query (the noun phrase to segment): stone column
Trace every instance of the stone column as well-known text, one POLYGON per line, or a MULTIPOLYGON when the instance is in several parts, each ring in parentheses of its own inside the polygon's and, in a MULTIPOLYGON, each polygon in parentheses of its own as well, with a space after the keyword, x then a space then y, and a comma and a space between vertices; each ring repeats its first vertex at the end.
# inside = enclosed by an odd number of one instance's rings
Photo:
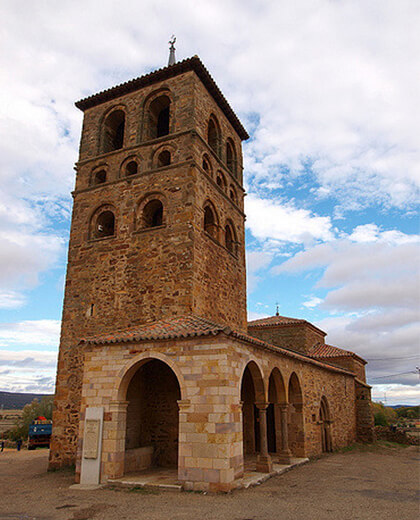
POLYGON ((127 411, 128 401, 110 401, 109 408, 110 420, 104 420, 104 431, 103 454, 102 460, 103 466, 103 474, 105 482, 109 478, 121 478, 124 474, 125 444, 127 411))
POLYGON ((267 433, 267 420, 266 415, 269 404, 267 403, 255 403, 259 411, 260 440, 260 452, 257 458, 257 472, 268 473, 272 472, 272 463, 271 458, 268 452, 267 433))
POLYGON ((277 448, 278 462, 284 464, 290 464, 292 455, 289 448, 288 429, 288 403, 283 403, 281 404, 276 404, 275 414, 279 413, 281 418, 280 422, 281 426, 281 445, 277 448))

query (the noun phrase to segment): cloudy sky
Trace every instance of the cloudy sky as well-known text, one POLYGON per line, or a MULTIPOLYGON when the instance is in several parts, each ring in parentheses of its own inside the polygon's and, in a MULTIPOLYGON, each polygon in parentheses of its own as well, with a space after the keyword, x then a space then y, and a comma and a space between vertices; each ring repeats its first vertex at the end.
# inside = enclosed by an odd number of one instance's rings
POLYGON ((74 172, 83 115, 73 106, 76 100, 166 65, 169 36, 176 33, 178 60, 198 53, 252 137, 244 145, 246 190, 249 314, 251 319, 274 314, 277 302, 282 315, 304 318, 328 332, 327 342, 356 351, 369 361, 368 373, 374 397, 390 404, 420 402, 419 376, 415 374, 419 359, 419 192, 420 178, 418 58, 420 51, 420 6, 418 0, 321 0, 288 2, 283 0, 141 1, 74 0, 52 1, 3 0, 1 4, 0 61, 0 239, 0 390, 53 392, 54 382, 74 172))

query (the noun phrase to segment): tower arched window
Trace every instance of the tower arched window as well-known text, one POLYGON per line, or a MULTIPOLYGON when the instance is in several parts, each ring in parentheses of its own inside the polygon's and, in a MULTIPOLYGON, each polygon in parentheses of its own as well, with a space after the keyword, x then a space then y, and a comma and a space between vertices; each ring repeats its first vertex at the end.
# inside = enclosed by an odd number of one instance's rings
POLYGON ((127 176, 134 175, 138 173, 138 165, 137 161, 133 160, 131 160, 126 164, 125 168, 125 172, 127 176))
POLYGON ((95 171, 92 176, 92 185, 97 185, 105 183, 107 179, 106 171, 104 169, 100 169, 100 170, 95 171))
POLYGON ((220 131, 219 126, 215 118, 211 117, 208 124, 207 135, 207 140, 210 147, 219 157, 220 152, 219 148, 220 140, 220 131))
POLYGON ((217 229, 218 231, 217 220, 216 215, 214 209, 209 205, 211 204, 207 204, 204 209, 204 231, 214 238, 217 239, 217 229))
POLYGON ((236 175, 236 158, 235 149, 232 141, 229 139, 226 143, 226 163, 227 167, 234 176, 236 175))
POLYGON ((218 171, 216 177, 216 182, 219 187, 224 191, 226 190, 226 181, 224 176, 221 171, 218 171))
POLYGON ((235 188, 234 190, 233 186, 230 186, 229 193, 229 197, 236 205, 237 201, 237 198, 235 188))
POLYGON ((149 137, 152 139, 168 135, 170 131, 170 106, 171 102, 169 97, 166 95, 162 95, 152 101, 149 108, 149 137))
POLYGON ((142 228, 149 228, 161 226, 163 223, 163 205, 161 201, 157 199, 155 199, 148 202, 144 207, 142 217, 142 228))
POLYGON ((125 114, 123 110, 116 110, 107 116, 103 124, 102 139, 102 154, 123 148, 125 125, 125 114))
POLYGON ((158 168, 170 165, 171 163, 171 155, 169 151, 167 150, 165 150, 161 152, 158 157, 157 166, 158 168))
POLYGON ((206 154, 203 156, 202 163, 202 167, 204 171, 205 171, 207 175, 211 176, 212 172, 211 169, 211 165, 207 155, 206 154))
POLYGON ((236 239, 234 231, 232 226, 229 222, 225 227, 225 246, 228 250, 229 251, 235 255, 236 255, 236 239))
POLYGON ((94 233, 94 238, 102 238, 112 236, 115 234, 115 217, 112 211, 106 210, 99 214, 97 218, 95 224, 94 233))

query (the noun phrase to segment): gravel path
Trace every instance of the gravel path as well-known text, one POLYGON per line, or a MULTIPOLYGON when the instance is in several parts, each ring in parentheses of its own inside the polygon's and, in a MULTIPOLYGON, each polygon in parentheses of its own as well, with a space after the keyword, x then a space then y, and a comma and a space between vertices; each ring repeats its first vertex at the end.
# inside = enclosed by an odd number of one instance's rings
POLYGON ((136 519, 159 520, 327 520, 369 520, 412 520, 418 517, 419 452, 417 448, 388 448, 382 447, 365 451, 354 450, 348 452, 329 455, 300 467, 284 475, 273 478, 258 487, 225 495, 205 495, 185 492, 181 493, 165 491, 154 493, 137 490, 102 489, 94 491, 79 491, 68 489, 74 479, 69 471, 46 472, 48 454, 46 450, 16 452, 8 450, 0 454, 0 520, 47 520, 51 519, 68 520, 113 520, 136 519))

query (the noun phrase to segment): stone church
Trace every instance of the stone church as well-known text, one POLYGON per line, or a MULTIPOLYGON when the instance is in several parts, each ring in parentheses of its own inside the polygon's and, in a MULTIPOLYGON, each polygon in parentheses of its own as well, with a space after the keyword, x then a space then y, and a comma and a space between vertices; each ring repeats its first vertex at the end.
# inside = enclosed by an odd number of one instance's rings
POLYGON ((195 56, 91 96, 76 103, 84 116, 75 186, 54 410, 49 468, 76 464, 76 482, 101 483, 158 467, 171 469, 185 490, 228 491, 237 487, 247 467, 256 472, 271 473, 276 464, 288 465, 296 458, 312 457, 372 437, 370 389, 365 380, 365 361, 354 353, 326 344, 324 332, 305 320, 276 316, 247 323, 242 142, 249 136, 199 57, 195 56))

